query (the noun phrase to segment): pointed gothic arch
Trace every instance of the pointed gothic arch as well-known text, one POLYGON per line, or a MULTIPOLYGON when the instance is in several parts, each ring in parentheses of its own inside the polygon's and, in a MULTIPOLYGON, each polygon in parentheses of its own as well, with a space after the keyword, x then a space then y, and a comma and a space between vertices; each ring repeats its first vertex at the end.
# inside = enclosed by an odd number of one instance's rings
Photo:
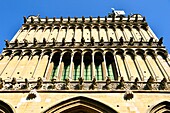
POLYGON ((149 113, 169 113, 170 111, 170 102, 168 101, 164 101, 162 102, 161 102, 157 104, 152 107, 151 108, 148 112, 149 113))
POLYGON ((5 102, 1 100, 0 101, 0 113, 15 113, 14 109, 8 104, 5 102))
POLYGON ((87 97, 79 96, 78 97, 74 97, 61 102, 45 110, 44 113, 59 113, 57 112, 64 113, 80 113, 78 112, 87 113, 119 113, 110 107, 98 101, 87 97))

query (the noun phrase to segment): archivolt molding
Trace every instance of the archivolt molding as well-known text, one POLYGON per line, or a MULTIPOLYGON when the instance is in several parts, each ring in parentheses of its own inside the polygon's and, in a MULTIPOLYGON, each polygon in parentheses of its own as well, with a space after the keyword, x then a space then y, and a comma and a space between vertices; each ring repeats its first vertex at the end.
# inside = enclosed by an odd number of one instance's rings
POLYGON ((5 102, 2 100, 0 100, 0 111, 3 113, 16 113, 14 109, 9 103, 5 102))
POLYGON ((168 112, 166 113, 170 112, 170 102, 166 100, 167 101, 162 101, 158 103, 157 103, 152 106, 151 107, 147 112, 148 113, 161 113, 168 112))
POLYGON ((58 103, 55 105, 48 108, 44 111, 44 113, 47 112, 58 112, 62 113, 70 111, 69 112, 71 113, 83 111, 85 112, 96 113, 102 112, 107 113, 116 113, 118 112, 114 110, 110 107, 101 102, 98 101, 87 97, 79 96, 78 97, 74 97, 69 99, 67 99, 58 103))

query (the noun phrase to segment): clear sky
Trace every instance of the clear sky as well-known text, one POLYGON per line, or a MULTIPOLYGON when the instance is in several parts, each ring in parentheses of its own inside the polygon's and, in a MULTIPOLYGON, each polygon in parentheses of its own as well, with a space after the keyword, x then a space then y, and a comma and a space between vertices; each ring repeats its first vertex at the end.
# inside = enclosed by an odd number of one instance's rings
POLYGON ((45 18, 47 15, 50 19, 50 17, 54 17, 54 16, 59 18, 61 16, 66 17, 70 16, 71 17, 77 16, 78 17, 84 16, 87 17, 91 16, 95 17, 100 16, 107 16, 108 13, 111 12, 111 8, 120 9, 125 11, 127 15, 131 13, 135 14, 136 13, 142 14, 142 15, 146 17, 146 20, 151 28, 159 39, 162 35, 164 38, 164 44, 167 48, 170 54, 170 47, 169 43, 170 37, 170 0, 81 0, 28 0, 1 0, 0 7, 0 51, 1 52, 3 47, 5 47, 4 39, 5 40, 6 39, 11 40, 23 23, 23 16, 36 15, 40 14, 40 17, 45 18))

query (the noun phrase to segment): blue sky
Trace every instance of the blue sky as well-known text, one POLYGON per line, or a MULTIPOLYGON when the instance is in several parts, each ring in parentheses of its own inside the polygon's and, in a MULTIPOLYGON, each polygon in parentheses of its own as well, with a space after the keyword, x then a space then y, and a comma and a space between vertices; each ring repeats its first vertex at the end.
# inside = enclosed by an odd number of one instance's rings
POLYGON ((167 48, 170 53, 170 47, 169 43, 170 37, 170 0, 82 0, 84 1, 78 0, 25 0, 2 0, 0 4, 0 51, 2 51, 2 48, 6 46, 5 45, 4 40, 6 39, 11 40, 23 23, 23 16, 36 15, 40 14, 41 17, 44 18, 47 16, 50 17, 59 17, 61 16, 66 17, 70 16, 71 17, 77 16, 78 17, 84 16, 86 17, 91 16, 95 17, 100 16, 106 16, 110 11, 111 13, 111 8, 120 9, 125 11, 127 15, 131 13, 136 14, 134 13, 139 13, 146 17, 146 20, 151 28, 159 39, 162 35, 164 38, 164 44, 167 48))

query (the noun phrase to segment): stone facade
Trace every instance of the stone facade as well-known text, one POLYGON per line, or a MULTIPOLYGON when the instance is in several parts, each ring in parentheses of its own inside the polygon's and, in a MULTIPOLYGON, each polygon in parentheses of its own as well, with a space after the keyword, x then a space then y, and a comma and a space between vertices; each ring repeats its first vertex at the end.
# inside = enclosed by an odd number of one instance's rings
POLYGON ((145 112, 150 113, 170 111, 169 97, 170 87, 169 81, 170 65, 170 60, 168 57, 168 52, 163 44, 163 38, 158 39, 151 29, 143 16, 139 14, 130 15, 126 17, 123 15, 116 15, 114 12, 105 17, 85 17, 79 18, 75 17, 62 18, 64 17, 56 18, 41 18, 38 16, 29 16, 28 18, 24 17, 24 23, 11 41, 5 40, 6 45, 0 57, 0 111, 5 112, 22 112, 26 113, 35 112, 60 112, 65 113, 88 112, 93 113, 104 112, 112 113, 116 112, 125 113, 141 113, 145 112))

